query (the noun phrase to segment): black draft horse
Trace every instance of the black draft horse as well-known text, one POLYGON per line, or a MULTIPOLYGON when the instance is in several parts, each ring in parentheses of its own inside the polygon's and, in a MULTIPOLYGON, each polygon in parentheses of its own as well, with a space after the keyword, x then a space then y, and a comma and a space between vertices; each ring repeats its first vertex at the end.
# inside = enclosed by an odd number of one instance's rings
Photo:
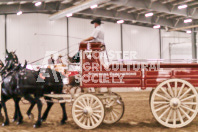
MULTIPOLYGON (((35 104, 37 104, 38 108, 38 119, 34 127, 40 127, 41 125, 41 121, 47 120, 46 119, 48 114, 53 104, 52 102, 47 102, 47 108, 42 118, 41 119, 41 114, 42 104, 39 98, 43 96, 45 94, 49 94, 52 92, 60 94, 62 93, 63 85, 62 78, 63 76, 58 72, 54 70, 48 69, 50 68, 42 69, 38 71, 29 70, 25 68, 16 68, 16 62, 18 62, 18 59, 15 53, 6 51, 7 54, 6 59, 6 68, 4 68, 0 71, 0 74, 4 73, 2 85, 2 87, 1 104, 5 112, 6 117, 5 121, 2 125, 4 126, 9 124, 9 120, 8 118, 7 111, 5 103, 8 99, 13 98, 15 102, 15 108, 14 121, 18 120, 17 124, 23 123, 22 122, 23 118, 20 111, 19 102, 22 96, 23 97, 27 100, 30 101, 31 105, 27 112, 27 115, 30 116, 32 110, 35 104), (42 78, 38 75, 43 74, 46 78, 42 78), (8 71, 11 69, 15 69, 9 72, 5 73, 5 69, 8 71), (34 94, 34 97, 30 96, 34 94)), ((60 105, 61 105, 63 112, 63 117, 60 124, 64 124, 67 119, 67 116, 65 108, 65 103, 61 103, 60 105)), ((44 98, 49 100, 52 98, 46 97, 44 98)))

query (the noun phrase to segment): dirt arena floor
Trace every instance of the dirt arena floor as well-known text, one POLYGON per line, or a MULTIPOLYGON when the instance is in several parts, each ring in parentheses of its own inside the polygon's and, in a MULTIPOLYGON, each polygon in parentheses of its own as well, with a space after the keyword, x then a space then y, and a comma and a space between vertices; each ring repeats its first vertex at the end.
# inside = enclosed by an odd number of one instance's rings
MULTIPOLYGON (((144 132, 179 132, 193 132, 197 131, 198 132, 198 117, 189 125, 183 128, 177 129, 172 129, 166 128, 157 123, 153 117, 151 111, 150 113, 149 100, 149 93, 151 92, 142 91, 141 92, 121 93, 120 94, 122 97, 124 101, 125 105, 125 113, 122 119, 117 123, 113 125, 105 125, 103 124, 97 128, 93 130, 89 130, 89 131, 100 132, 121 132, 125 131, 127 132, 131 131, 144 132)), ((25 114, 29 106, 29 104, 22 104, 21 102, 20 106, 24 117, 24 122, 22 125, 18 126, 14 123, 10 122, 10 126, 2 127, 0 125, 0 132, 19 132, 17 131, 24 132, 40 132, 38 131, 45 132, 83 132, 87 130, 80 129, 74 122, 71 116, 71 105, 67 103, 67 111, 69 119, 65 125, 60 125, 60 121, 62 116, 62 112, 61 108, 59 104, 55 104, 52 108, 50 113, 46 122, 44 122, 41 128, 34 129, 33 126, 34 121, 29 120, 29 119, 26 114, 25 114)), ((14 111, 14 104, 12 100, 11 100, 7 102, 7 105, 10 121, 12 121, 12 119, 14 111)), ((36 118, 37 116, 37 107, 35 107, 33 111, 33 112, 36 118)), ((43 106, 43 112, 46 107, 46 105, 43 106)))

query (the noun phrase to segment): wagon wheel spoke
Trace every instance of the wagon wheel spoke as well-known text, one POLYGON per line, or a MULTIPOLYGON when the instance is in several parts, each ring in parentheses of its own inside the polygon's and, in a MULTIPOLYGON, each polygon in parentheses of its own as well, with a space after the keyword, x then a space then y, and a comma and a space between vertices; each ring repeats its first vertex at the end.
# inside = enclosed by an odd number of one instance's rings
POLYGON ((172 97, 174 97, 172 89, 169 82, 167 83, 169 91, 172 97))
POLYGON ((160 97, 168 101, 171 99, 168 99, 168 98, 156 93, 156 96, 160 97))
POLYGON ((103 111, 97 110, 92 111, 95 113, 101 113, 103 111))
POLYGON ((183 123, 184 123, 183 119, 181 115, 181 113, 179 109, 177 109, 177 113, 179 118, 182 124, 183 123))
POLYGON ((120 111, 119 111, 115 109, 112 110, 116 112, 119 114, 120 114, 120 111))
POLYGON ((181 100, 182 102, 196 97, 196 95, 191 95, 191 96, 184 98, 181 100))
POLYGON ((181 99, 192 90, 190 89, 188 89, 183 95, 178 98, 181 99))
POLYGON ((93 122, 93 117, 91 115, 90 119, 92 126, 95 125, 94 120, 93 122))
POLYGON ((83 113, 81 113, 75 116, 77 117, 78 119, 78 117, 83 115, 83 113))
POLYGON ((87 119, 87 117, 85 117, 82 124, 84 124, 85 126, 87 119))
POLYGON ((166 120, 166 123, 168 123, 170 118, 172 114, 172 111, 174 110, 171 109, 166 120))
POLYGON ((183 110, 184 109, 180 107, 181 112, 189 119, 190 119, 190 116, 183 110))
POLYGON ((194 110, 188 107, 189 106, 181 105, 181 107, 194 113, 195 112, 197 111, 195 110, 194 110))
POLYGON ((78 108, 82 110, 84 109, 84 108, 78 105, 74 106, 78 108))
POLYGON ((82 122, 83 118, 84 120, 84 116, 83 114, 79 120, 79 122, 82 122))
POLYGON ((90 118, 87 118, 87 125, 90 126, 90 118))
POLYGON ((88 96, 87 98, 87 106, 90 106, 90 102, 88 101, 90 101, 88 96))
POLYGON ((166 109, 159 117, 161 119, 170 109, 170 107, 166 109))
POLYGON ((179 82, 175 81, 175 89, 174 94, 175 92, 175 97, 177 97, 177 91, 178 83, 179 82))
POLYGON ((110 112, 111 118, 113 120, 115 120, 114 115, 113 116, 112 112, 110 112))
POLYGON ((100 108, 100 106, 96 106, 92 108, 95 109, 93 110, 100 108))
POLYGON ((193 102, 182 102, 182 104, 187 105, 197 105, 197 103, 193 102))
POLYGON ((174 110, 173 117, 173 125, 176 125, 176 110, 174 110))
POLYGON ((169 102, 163 101, 155 101, 154 104, 161 104, 159 105, 164 104, 169 104, 169 102))
POLYGON ((96 123, 97 122, 99 121, 94 114, 93 116, 92 114, 92 117, 96 123))
POLYGON ((177 97, 180 97, 181 94, 185 85, 185 83, 183 83, 178 93, 177 97))
POLYGON ((157 112, 166 108, 170 106, 169 105, 165 105, 155 110, 157 112))
POLYGON ((117 119, 118 117, 118 116, 113 110, 112 113, 117 119))
POLYGON ((163 87, 159 88, 167 95, 170 100, 171 96, 166 92, 166 89, 165 91, 163 87))
POLYGON ((84 105, 80 100, 79 103, 82 107, 86 107, 85 103, 84 105))
POLYGON ((85 98, 82 98, 83 102, 85 106, 88 106, 85 100, 85 98))

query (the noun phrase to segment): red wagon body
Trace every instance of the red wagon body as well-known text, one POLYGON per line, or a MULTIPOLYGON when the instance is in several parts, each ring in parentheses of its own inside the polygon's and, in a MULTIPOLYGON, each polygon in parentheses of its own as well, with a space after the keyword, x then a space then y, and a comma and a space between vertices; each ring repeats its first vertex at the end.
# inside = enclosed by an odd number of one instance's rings
MULTIPOLYGON (((100 55, 100 43, 92 43, 90 49, 96 53, 91 52, 91 58, 88 59, 87 54, 83 52, 81 53, 83 54, 82 61, 81 65, 82 65, 82 81, 81 85, 83 88, 94 87, 108 87, 106 88, 115 87, 140 87, 144 89, 148 87, 156 87, 162 82, 169 79, 176 78, 182 79, 190 82, 193 86, 198 87, 198 63, 190 62, 191 63, 173 62, 151 61, 149 62, 132 60, 128 62, 129 61, 121 61, 116 63, 118 64, 111 64, 107 66, 103 66, 105 65, 101 62, 100 55)), ((80 50, 87 50, 87 44, 81 44, 80 50)))

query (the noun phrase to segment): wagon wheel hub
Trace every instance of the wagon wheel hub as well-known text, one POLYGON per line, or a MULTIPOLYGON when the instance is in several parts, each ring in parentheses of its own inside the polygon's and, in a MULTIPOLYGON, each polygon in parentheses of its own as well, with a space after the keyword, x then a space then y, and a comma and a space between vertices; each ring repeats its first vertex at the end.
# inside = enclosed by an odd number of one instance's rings
POLYGON ((111 112, 113 110, 113 106, 106 105, 105 107, 107 112, 111 112))
POLYGON ((88 106, 84 108, 83 113, 87 116, 89 117, 92 116, 93 112, 93 109, 90 107, 88 106))
POLYGON ((177 98, 173 98, 170 100, 170 104, 171 108, 176 109, 180 107, 181 103, 181 101, 177 98))

